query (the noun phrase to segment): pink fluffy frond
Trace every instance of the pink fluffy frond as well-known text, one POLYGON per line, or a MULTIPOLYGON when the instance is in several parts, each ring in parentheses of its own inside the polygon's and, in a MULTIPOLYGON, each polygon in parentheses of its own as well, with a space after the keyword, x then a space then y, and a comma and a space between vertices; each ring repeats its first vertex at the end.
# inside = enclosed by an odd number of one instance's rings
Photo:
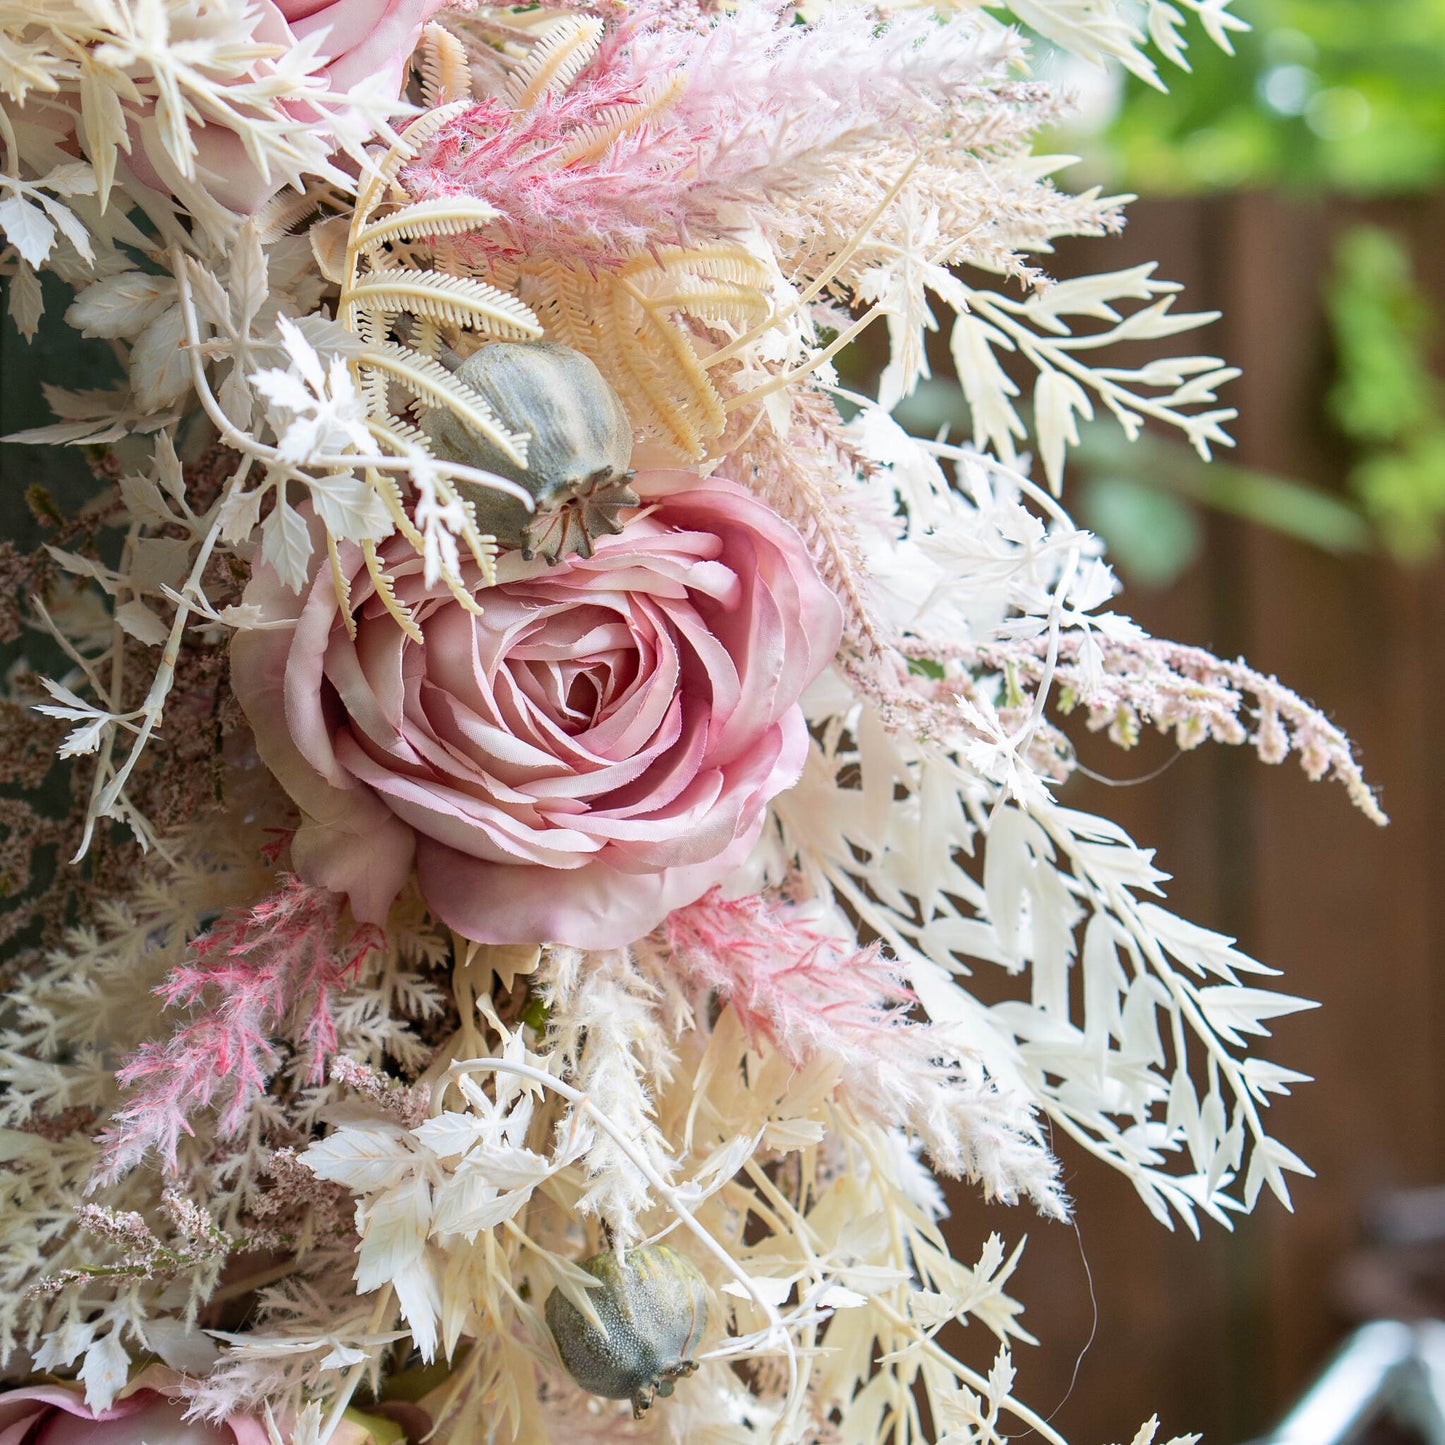
POLYGON ((728 901, 716 888, 690 906, 672 912, 663 928, 672 963, 732 1006, 753 1046, 770 1045, 799 1068, 824 1055, 839 1062, 839 1091, 861 1116, 919 1137, 940 1172, 977 1178, 991 1195, 1005 1200, 1028 1194, 1044 1211, 1061 1216, 1067 1208, 1057 1185, 1057 1166, 1042 1144, 1026 1102, 1001 1095, 975 1056, 949 1029, 910 1017, 912 994, 876 945, 860 949, 816 927, 802 908, 756 895, 728 901))
MULTIPOLYGON (((1280 764, 1293 750, 1310 780, 1332 778, 1343 784, 1355 806, 1377 825, 1388 821, 1354 756, 1349 739, 1323 713, 1273 677, 1259 673, 1243 662, 1222 660, 1206 650, 1140 634, 1123 638, 1093 632, 1066 635, 1060 642, 1053 678, 1063 712, 1081 702, 1089 729, 1104 732, 1119 746, 1132 747, 1143 723, 1173 734, 1178 747, 1187 751, 1208 739, 1231 745, 1251 745, 1264 763, 1280 764), (1252 714, 1256 725, 1251 728, 1245 719, 1252 714)), ((909 650, 1011 672, 1034 687, 1045 674, 1044 641, 1026 638, 973 649, 923 644, 909 650)))
POLYGON ((902 1032, 918 1027, 905 1020, 911 995, 875 944, 859 950, 813 926, 797 908, 755 895, 728 901, 716 887, 692 905, 672 912, 665 926, 673 961, 733 1006, 753 1046, 768 1043, 799 1068, 823 1051, 848 1059, 894 1045, 902 1032))
POLYGON ((248 1108, 266 1090, 283 1059, 281 1044, 306 1057, 308 1082, 320 1083, 337 1043, 332 1000, 355 976, 366 954, 384 941, 380 929, 342 924, 343 897, 282 873, 273 892, 256 905, 229 910, 192 943, 186 963, 172 970, 157 992, 169 1008, 190 1009, 190 1017, 165 1040, 146 1042, 116 1073, 120 1084, 135 1091, 102 1135, 102 1180, 114 1180, 154 1148, 172 1171, 181 1134, 192 1134, 191 1116, 205 1107, 219 1107, 218 1130, 222 1139, 234 1136, 246 1121, 248 1108))
POLYGON ((840 3, 807 27, 795 25, 793 6, 746 5, 705 30, 661 22, 643 6, 610 33, 564 94, 548 93, 521 107, 506 97, 489 98, 440 131, 402 178, 418 200, 463 195, 481 197, 504 217, 475 240, 490 255, 544 254, 571 263, 604 268, 651 249, 727 230, 722 217, 740 203, 758 225, 781 220, 780 201, 845 181, 848 169, 902 134, 973 134, 960 120, 969 109, 1034 108, 1047 100, 1042 88, 1008 82, 1007 67, 1018 51, 1017 37, 962 15, 940 24, 930 12, 893 16, 881 33, 875 11, 840 3))

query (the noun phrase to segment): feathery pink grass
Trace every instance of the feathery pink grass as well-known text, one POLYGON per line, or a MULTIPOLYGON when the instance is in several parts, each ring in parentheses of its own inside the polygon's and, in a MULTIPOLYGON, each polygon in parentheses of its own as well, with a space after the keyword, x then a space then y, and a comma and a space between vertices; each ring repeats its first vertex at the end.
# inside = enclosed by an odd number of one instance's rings
POLYGON ((989 110, 1036 107, 1047 99, 1043 89, 1006 80, 1020 42, 1008 32, 986 35, 966 16, 939 25, 930 14, 891 16, 885 31, 859 22, 857 8, 841 3, 805 27, 795 25, 793 6, 752 5, 699 30, 668 23, 659 6, 640 6, 610 29, 600 48, 563 93, 546 93, 523 108, 502 97, 489 98, 444 127, 402 175, 408 191, 419 199, 466 195, 483 198, 503 217, 467 243, 499 256, 539 254, 603 270, 658 246, 687 243, 691 235, 726 233, 725 217, 743 205, 752 224, 782 224, 786 198, 843 175, 897 137, 960 122, 963 109, 987 101, 989 110))
POLYGON ((902 1032, 919 1027, 905 1020, 911 995, 875 945, 858 949, 811 926, 798 909, 755 895, 727 901, 716 887, 692 905, 673 911, 665 924, 667 940, 675 962, 733 1006, 752 1045, 770 1044, 800 1068, 823 1050, 848 1058, 895 1046, 902 1032))
POLYGON ((1045 1213, 1063 1216, 1068 1210, 1057 1183, 1057 1166, 1036 1132, 1018 1129, 1019 1105, 999 1092, 975 1055, 947 1027, 908 1018, 912 994, 875 944, 860 950, 814 927, 801 908, 756 895, 728 901, 716 887, 692 905, 672 912, 663 928, 673 963, 732 1005, 751 1043, 769 1043, 799 1068, 825 1055, 839 1061, 840 1092, 859 1114, 917 1136, 941 1173, 977 1178, 994 1197, 1010 1199, 1025 1191, 1045 1213))
POLYGON ((367 953, 385 939, 375 926, 342 928, 343 897, 282 873, 272 894, 253 906, 230 910, 192 943, 189 961, 172 971, 157 992, 168 1007, 193 1009, 191 1017, 165 1040, 144 1043, 116 1074, 121 1085, 136 1090, 102 1135, 102 1180, 114 1180, 154 1148, 173 1171, 180 1137, 192 1133, 189 1117, 202 1108, 218 1106, 220 1137, 233 1137, 245 1123, 250 1104, 265 1091, 283 1059, 280 1043, 309 1054, 307 1081, 321 1083, 336 1045, 332 998, 353 979, 367 953))

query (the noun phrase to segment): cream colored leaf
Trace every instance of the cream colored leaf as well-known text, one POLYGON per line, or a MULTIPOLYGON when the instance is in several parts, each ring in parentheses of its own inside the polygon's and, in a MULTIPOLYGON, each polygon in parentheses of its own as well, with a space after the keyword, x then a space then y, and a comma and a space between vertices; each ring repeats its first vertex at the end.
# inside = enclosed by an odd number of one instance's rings
POLYGON ((501 213, 480 198, 465 196, 455 196, 416 202, 390 212, 360 229, 356 236, 356 247, 363 252, 371 252, 388 241, 401 240, 433 239, 462 234, 479 228, 498 218, 501 213))
POLYGON ((47 261, 55 239, 56 227, 41 207, 31 203, 18 194, 9 194, 0 199, 0 228, 23 259, 37 269, 47 261))
POLYGON ((342 294, 341 306, 385 313, 403 312, 457 325, 475 327, 486 334, 503 339, 538 339, 543 330, 529 309, 514 297, 481 281, 449 275, 443 272, 402 269, 386 269, 371 272, 342 294))
POLYGON ((43 311, 43 296, 39 277, 33 268, 22 258, 17 261, 16 268, 9 285, 8 312, 21 335, 30 340, 34 339, 43 311))
POLYGON ((150 646, 162 646, 169 637, 170 627, 140 599, 133 599, 116 608, 115 615, 116 621, 129 635, 150 646))

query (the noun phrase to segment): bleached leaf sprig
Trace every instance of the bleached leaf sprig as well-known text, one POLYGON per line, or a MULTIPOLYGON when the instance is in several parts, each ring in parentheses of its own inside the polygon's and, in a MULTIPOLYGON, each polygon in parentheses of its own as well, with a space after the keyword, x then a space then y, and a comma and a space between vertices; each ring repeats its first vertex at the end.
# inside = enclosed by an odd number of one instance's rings
POLYGON ((974 440, 1010 464, 1029 434, 1012 400, 1018 393, 993 353, 1017 351, 1038 370, 1033 393, 1033 425, 1048 484, 1056 496, 1060 492, 1066 447, 1078 444, 1078 419, 1092 420, 1096 400, 1115 418, 1131 441, 1148 420, 1176 425, 1206 461, 1213 447, 1234 445, 1222 426, 1238 414, 1233 408, 1189 409, 1215 402, 1217 388, 1238 376, 1240 371, 1211 356, 1166 358, 1131 368, 1091 364, 1088 354, 1125 341, 1160 339, 1217 320, 1217 313, 1177 314, 1170 309, 1179 284, 1153 279, 1154 262, 1125 271, 1057 283, 1021 300, 959 284, 951 348, 974 422, 974 440), (1077 318, 1104 322, 1101 329, 1079 332, 1077 318), (1124 301, 1147 303, 1123 314, 1117 306, 1124 301))
MULTIPOLYGON (((1262 1115, 1271 1088, 1248 1057, 1248 1038, 1267 1033, 1267 1021, 1310 1005, 1246 981, 1270 970, 1154 903, 1166 875, 1115 824, 1059 805, 1051 784, 1072 769, 1072 751, 1046 715, 1052 687, 1066 706, 1095 697, 1105 717, 1133 685, 1138 712, 1221 730, 1219 693, 1180 678, 1172 692, 1149 693, 1135 661, 1158 653, 1161 690, 1169 650, 1105 607, 1116 588, 1091 538, 1077 530, 1045 491, 970 452, 906 441, 876 413, 857 423, 866 444, 891 459, 873 478, 908 506, 904 527, 867 534, 878 576, 897 585, 878 600, 912 666, 911 685, 920 699, 953 712, 953 724, 931 711, 927 737, 882 726, 877 700, 822 686, 811 697, 816 746, 801 785, 777 804, 783 855, 799 863, 809 892, 839 908, 837 927, 855 913, 884 939, 932 1020, 964 1029, 996 1086, 1028 1100, 1066 1132, 1128 1175, 1159 1218, 1175 1212, 1192 1226, 1199 1209, 1222 1221, 1266 1186, 1287 1202, 1284 1172, 1305 1167, 1268 1134, 1262 1115), (950 458, 962 490, 951 489, 930 456, 950 458), (1207 1063, 1197 1081, 1188 1060, 1201 1045, 1207 1063), (1082 969, 1082 996, 1069 982, 1082 969)), ((1333 764, 1322 763, 1325 719, 1256 677, 1266 714, 1258 744, 1283 757, 1281 714, 1313 744, 1312 773, 1334 766, 1373 813, 1378 811, 1336 735, 1333 764)), ((1237 692, 1226 699, 1229 720, 1241 705, 1237 692)), ((1237 686, 1244 676, 1216 664, 1237 686)))
POLYGON ((1248 23, 1230 11, 1231 0, 1145 0, 1145 4, 1126 7, 1099 0, 1008 0, 1008 9, 1025 24, 1062 49, 1096 64, 1114 59, 1139 78, 1161 90, 1166 89, 1148 49, 1151 44, 1172 64, 1187 69, 1187 42, 1182 34, 1187 16, 1194 15, 1213 44, 1232 54, 1232 35, 1249 29, 1248 23))
MULTIPOLYGON (((547 1158, 525 1146, 533 1118, 534 1093, 501 1075, 493 1098, 466 1075, 458 1081, 467 1109, 442 1111, 409 1129, 388 1116, 351 1110, 338 1114, 330 1135, 307 1149, 301 1159, 319 1178, 344 1184, 358 1197, 356 1286, 363 1294, 386 1287, 393 1290, 416 1347, 428 1361, 435 1356, 444 1329, 445 1350, 450 1354, 463 1330, 474 1334, 477 1322, 457 1313, 455 1292, 443 1300, 443 1278, 456 1267, 448 1256, 469 1254, 480 1233, 494 1229, 519 1214, 538 1185, 570 1160, 565 1150, 547 1158)), ((507 1045, 508 1054, 526 1058, 525 1041, 515 1035, 507 1045)))

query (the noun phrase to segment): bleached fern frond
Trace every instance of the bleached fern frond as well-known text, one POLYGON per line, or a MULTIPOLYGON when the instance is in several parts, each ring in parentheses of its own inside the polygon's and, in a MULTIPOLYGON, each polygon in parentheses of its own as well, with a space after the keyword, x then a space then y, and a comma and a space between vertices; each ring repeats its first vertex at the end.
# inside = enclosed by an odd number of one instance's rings
POLYGON ((529 310, 515 298, 483 282, 440 272, 398 268, 387 268, 370 272, 341 295, 343 308, 392 314, 403 312, 459 327, 474 327, 493 337, 518 340, 539 338, 542 330, 529 310))
POLYGON ((363 543, 363 553, 368 574, 387 611, 412 641, 418 644, 424 644, 424 638, 411 609, 396 596, 393 583, 379 557, 374 542, 363 543))
POLYGON ((542 95, 563 91, 594 56, 601 42, 604 26, 600 19, 590 16, 572 16, 562 20, 547 29, 527 57, 510 76, 507 85, 508 92, 519 110, 531 107, 542 95))
POLYGON ((499 212, 484 201, 470 197, 449 197, 408 204, 362 227, 356 232, 355 245, 360 253, 367 256, 385 243, 395 241, 431 240, 463 234, 497 219, 499 212))
POLYGON ((253 221, 263 246, 270 245, 284 236, 295 233, 307 219, 340 203, 340 198, 332 184, 314 180, 301 193, 289 188, 281 191, 256 212, 253 221))
POLYGON ((448 124, 465 111, 470 102, 463 98, 423 113, 407 126, 363 183, 358 192, 355 209, 356 225, 364 224, 387 193, 395 184, 401 168, 419 155, 426 143, 448 124))
MULTIPOLYGON (((672 1059, 664 1045, 653 991, 626 951, 582 955, 573 951, 545 951, 540 974, 553 1000, 568 992, 566 1007, 554 1010, 565 1022, 548 1038, 582 1091, 622 1129, 634 1148, 644 1150, 658 1175, 668 1179, 677 1167, 655 1121, 655 1089, 668 1078, 672 1059)), ((578 1204, 579 1213, 596 1215, 605 1221, 611 1237, 630 1246, 642 1233, 639 1222, 651 1203, 647 1181, 627 1166, 627 1159, 608 1135, 599 1132, 590 1139, 580 1161, 588 1185, 578 1204)))
POLYGON ((430 442, 425 432, 409 421, 392 416, 385 421, 372 420, 368 425, 373 436, 397 455, 403 455, 410 451, 430 454, 430 442))
POLYGON ((359 362, 360 366, 384 373, 416 397, 434 406, 443 406, 454 412, 460 420, 483 435, 519 466, 525 466, 526 436, 510 433, 496 418, 479 395, 459 381, 439 363, 402 344, 388 341, 368 346, 359 362))
POLYGON ((651 313, 638 304, 635 293, 617 287, 597 311, 610 322, 607 354, 609 362, 636 387, 662 436, 687 457, 696 458, 702 455, 707 442, 721 434, 727 418, 719 395, 697 357, 689 337, 669 319, 651 313))
POLYGON ((697 352, 689 323, 753 325, 768 315, 772 306, 766 265, 737 242, 718 241, 699 246, 665 248, 655 255, 639 255, 618 271, 598 274, 549 258, 530 259, 496 275, 514 276, 520 294, 537 315, 548 337, 588 354, 617 384, 637 428, 691 459, 698 459, 725 428, 724 402, 697 352))
POLYGON ((699 460, 706 454, 709 443, 721 435, 726 425, 727 414, 721 399, 713 389, 707 374, 697 364, 689 342, 677 329, 658 326, 654 329, 660 341, 672 348, 677 368, 676 374, 671 374, 664 355, 646 364, 636 361, 629 362, 628 373, 644 391, 666 428, 666 438, 688 459, 699 460), (677 387, 678 380, 687 384, 683 387, 677 387))
POLYGON ((688 247, 664 247, 637 257, 620 268, 620 274, 636 282, 646 282, 649 277, 694 277, 725 280, 738 285, 750 285, 764 291, 773 277, 770 269, 761 259, 736 242, 718 240, 688 247))
POLYGON ((673 74, 650 82, 640 95, 632 102, 600 108, 594 123, 583 127, 572 141, 562 148, 557 163, 563 166, 599 160, 616 141, 635 133, 669 106, 685 88, 683 75, 673 74))
POLYGON ((732 322, 744 326, 757 323, 769 315, 768 303, 754 287, 718 279, 688 278, 673 288, 659 292, 634 291, 638 304, 655 316, 664 317, 675 312, 682 312, 703 320, 732 322))
POLYGON ((444 27, 434 22, 425 27, 421 49, 421 84, 423 105, 429 109, 469 98, 471 94, 471 79, 466 49, 460 40, 444 27))

